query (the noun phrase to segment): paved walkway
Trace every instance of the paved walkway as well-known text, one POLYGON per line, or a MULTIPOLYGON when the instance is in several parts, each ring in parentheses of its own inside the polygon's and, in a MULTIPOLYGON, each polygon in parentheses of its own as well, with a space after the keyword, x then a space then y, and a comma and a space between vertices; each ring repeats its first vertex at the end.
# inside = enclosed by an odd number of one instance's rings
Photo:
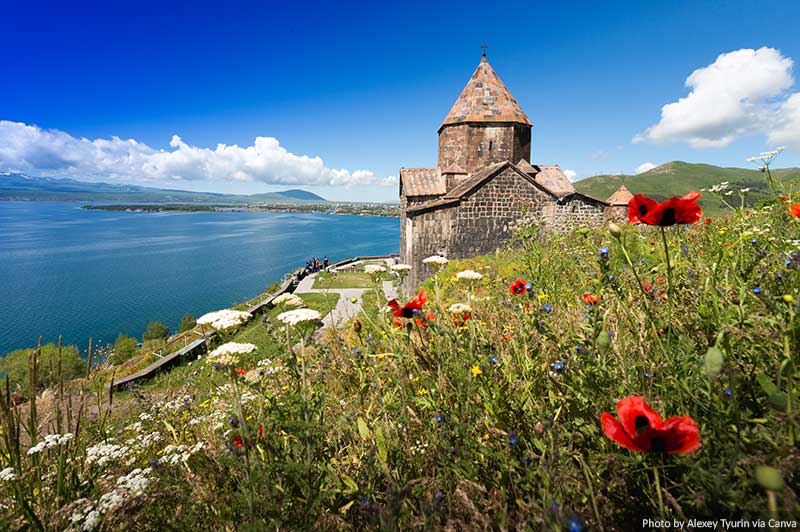
MULTIPOLYGON (((310 293, 336 293, 340 295, 336 307, 323 317, 320 332, 332 326, 336 328, 342 326, 346 321, 355 318, 361 310, 363 293, 373 289, 364 288, 320 289, 313 288, 314 283, 317 273, 309 275, 300 281, 294 292, 295 294, 310 293)), ((397 294, 392 281, 383 281, 382 288, 387 300, 396 298, 397 294)), ((348 264, 340 269, 347 270, 361 263, 356 262, 348 264)), ((388 268, 393 263, 392 259, 384 259, 388 268)))

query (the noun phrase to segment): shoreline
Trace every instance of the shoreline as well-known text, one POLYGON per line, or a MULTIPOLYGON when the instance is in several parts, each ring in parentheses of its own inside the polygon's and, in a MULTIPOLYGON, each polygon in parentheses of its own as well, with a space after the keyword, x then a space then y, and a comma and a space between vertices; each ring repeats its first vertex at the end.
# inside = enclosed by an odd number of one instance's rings
POLYGON ((203 205, 181 204, 108 204, 104 205, 84 204, 80 209, 89 210, 148 213, 165 212, 268 212, 303 213, 389 217, 390 218, 399 218, 399 206, 379 204, 349 204, 333 203, 329 205, 325 204, 273 204, 232 206, 234 205, 203 205))

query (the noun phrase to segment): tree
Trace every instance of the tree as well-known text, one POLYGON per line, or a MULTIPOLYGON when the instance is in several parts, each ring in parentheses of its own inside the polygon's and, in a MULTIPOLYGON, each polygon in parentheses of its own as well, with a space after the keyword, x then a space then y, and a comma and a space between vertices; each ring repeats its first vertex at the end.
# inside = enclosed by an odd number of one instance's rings
POLYGON ((138 343, 137 339, 124 334, 120 333, 115 342, 113 352, 108 361, 109 363, 117 365, 129 359, 139 351, 138 343))
POLYGON ((196 324, 196 317, 186 312, 183 316, 179 325, 179 332, 183 332, 188 331, 194 328, 196 324))
MULTIPOLYGON (((24 392, 28 393, 30 377, 29 357, 36 350, 31 348, 17 350, 9 353, 4 357, 0 359, 0 373, 7 374, 12 387, 19 385, 24 392)), ((37 390, 56 385, 58 380, 58 347, 51 343, 43 346, 42 351, 38 359, 38 366, 36 382, 37 390)), ((86 363, 80 356, 78 349, 74 346, 63 346, 62 351, 62 377, 65 381, 79 377, 85 373, 86 363)))
POLYGON ((169 337, 170 331, 168 327, 163 323, 159 321, 150 322, 143 336, 144 341, 160 339, 165 339, 169 337))

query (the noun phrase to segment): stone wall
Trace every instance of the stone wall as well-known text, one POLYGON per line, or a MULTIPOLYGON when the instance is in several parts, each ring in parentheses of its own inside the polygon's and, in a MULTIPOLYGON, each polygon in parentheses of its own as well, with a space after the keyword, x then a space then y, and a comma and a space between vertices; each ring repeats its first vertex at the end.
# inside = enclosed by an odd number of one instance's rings
POLYGON ((430 275, 431 271, 421 263, 423 258, 439 253, 450 259, 460 259, 492 252, 513 236, 513 223, 524 214, 539 218, 543 216, 547 208, 555 205, 555 199, 531 183, 511 168, 507 168, 471 195, 452 205, 409 216, 402 220, 401 232, 404 236, 405 245, 401 244, 402 261, 413 266, 408 285, 414 286, 430 275))
POLYGON ((552 221, 552 226, 561 229, 567 229, 576 225, 582 225, 592 227, 599 227, 605 222, 605 210, 606 206, 604 204, 592 202, 580 196, 573 196, 566 201, 557 203, 552 221))
POLYGON ((530 162, 531 144, 531 127, 519 124, 501 124, 485 123, 483 124, 461 124, 444 126, 439 133, 439 150, 438 167, 444 170, 457 167, 471 174, 487 166, 498 162, 509 161, 515 163, 522 159, 530 162))
POLYGON ((515 223, 522 217, 541 221, 544 226, 559 229, 567 229, 575 225, 600 226, 606 219, 606 204, 578 195, 560 201, 550 194, 542 190, 509 167, 499 173, 481 187, 457 203, 420 213, 407 215, 404 209, 401 215, 401 250, 402 262, 413 265, 406 288, 411 289, 433 272, 421 262, 426 257, 439 254, 451 259, 461 259, 493 252, 512 238, 515 223))

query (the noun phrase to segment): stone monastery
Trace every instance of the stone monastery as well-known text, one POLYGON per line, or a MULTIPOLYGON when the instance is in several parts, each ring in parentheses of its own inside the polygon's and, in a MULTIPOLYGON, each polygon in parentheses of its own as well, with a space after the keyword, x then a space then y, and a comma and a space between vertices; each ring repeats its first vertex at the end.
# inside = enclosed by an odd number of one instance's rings
POLYGON ((624 186, 607 200, 600 200, 577 192, 558 165, 531 164, 531 135, 532 123, 490 65, 484 52, 480 63, 438 130, 438 166, 433 168, 400 168, 401 232, 400 254, 402 262, 412 265, 410 282, 412 286, 427 277, 422 259, 437 254, 452 259, 464 258, 492 252, 511 237, 514 222, 524 217, 549 228, 563 228, 576 224, 597 226, 609 218, 622 216, 632 195, 624 186))

